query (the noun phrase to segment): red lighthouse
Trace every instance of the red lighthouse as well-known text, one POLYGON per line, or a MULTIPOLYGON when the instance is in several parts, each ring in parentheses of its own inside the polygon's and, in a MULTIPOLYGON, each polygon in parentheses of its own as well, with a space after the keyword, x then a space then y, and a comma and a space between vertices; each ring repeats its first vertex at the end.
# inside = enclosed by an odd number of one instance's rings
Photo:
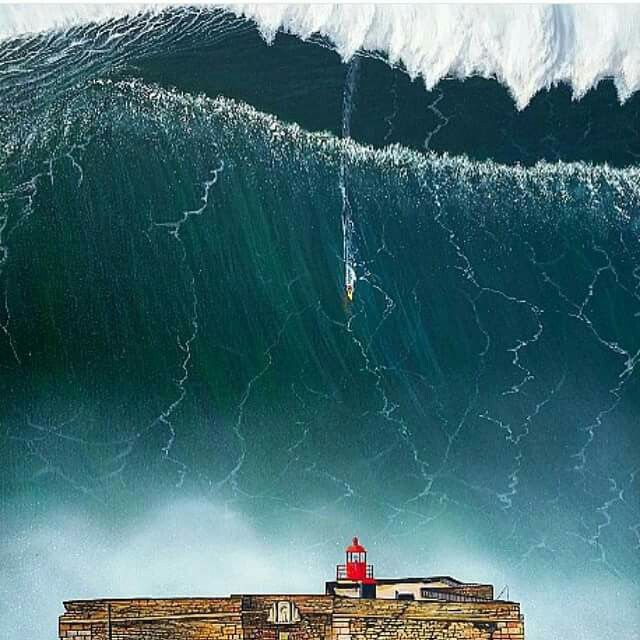
POLYGON ((373 566, 367 564, 367 552, 364 546, 360 544, 358 538, 354 537, 351 545, 346 548, 346 563, 342 565, 337 565, 337 571, 336 576, 338 581, 345 581, 360 584, 361 597, 375 597, 375 589, 376 581, 373 574, 373 566))

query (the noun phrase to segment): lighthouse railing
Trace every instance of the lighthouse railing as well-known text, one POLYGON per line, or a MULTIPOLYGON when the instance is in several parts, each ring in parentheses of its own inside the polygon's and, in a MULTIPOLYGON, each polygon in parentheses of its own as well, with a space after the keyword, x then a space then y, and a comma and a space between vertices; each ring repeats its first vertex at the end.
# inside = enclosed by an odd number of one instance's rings
MULTIPOLYGON (((340 564, 342 565, 337 565, 336 570, 336 580, 344 580, 348 579, 347 570, 347 564, 340 564)), ((374 572, 373 569, 373 565, 368 564, 366 567, 366 579, 373 579, 374 572)))

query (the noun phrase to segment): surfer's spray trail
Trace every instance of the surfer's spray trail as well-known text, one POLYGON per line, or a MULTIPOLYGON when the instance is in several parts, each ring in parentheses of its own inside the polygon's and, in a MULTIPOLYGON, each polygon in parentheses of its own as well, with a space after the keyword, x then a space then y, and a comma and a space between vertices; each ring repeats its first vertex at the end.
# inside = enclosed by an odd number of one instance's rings
MULTIPOLYGON (((340 188, 342 204, 342 211, 341 215, 343 240, 343 260, 345 272, 344 281, 345 292, 349 301, 353 299, 357 279, 356 268, 355 226, 353 218, 353 211, 349 195, 348 172, 348 165, 343 157, 340 166, 340 188)), ((342 139, 351 139, 351 120, 355 102, 359 64, 359 57, 355 56, 348 65, 343 94, 342 115, 342 139)))

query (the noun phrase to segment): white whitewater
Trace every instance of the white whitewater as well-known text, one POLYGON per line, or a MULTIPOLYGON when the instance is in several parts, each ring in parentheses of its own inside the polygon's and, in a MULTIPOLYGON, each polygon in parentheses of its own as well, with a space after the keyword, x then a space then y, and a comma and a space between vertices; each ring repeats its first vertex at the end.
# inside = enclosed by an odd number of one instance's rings
POLYGON ((65 30, 73 26, 136 15, 145 11, 157 11, 163 9, 163 5, 146 3, 116 4, 101 4, 89 2, 74 4, 0 4, 0 38, 4 39, 25 34, 31 34, 54 30, 65 30))
MULTIPOLYGON (((304 39, 319 34, 331 42, 346 62, 359 50, 383 55, 390 63, 401 65, 412 78, 422 77, 428 89, 445 77, 465 78, 476 75, 496 79, 509 88, 518 108, 524 108, 538 91, 560 83, 569 83, 577 100, 604 78, 612 78, 622 102, 640 87, 640 6, 632 5, 466 5, 278 5, 226 4, 226 8, 238 15, 255 21, 264 37, 269 42, 280 29, 304 39)), ((149 4, 121 5, 84 4, 58 5, 0 5, 0 38, 54 29, 65 29, 72 25, 135 14, 144 11, 156 12, 169 5, 149 4)))

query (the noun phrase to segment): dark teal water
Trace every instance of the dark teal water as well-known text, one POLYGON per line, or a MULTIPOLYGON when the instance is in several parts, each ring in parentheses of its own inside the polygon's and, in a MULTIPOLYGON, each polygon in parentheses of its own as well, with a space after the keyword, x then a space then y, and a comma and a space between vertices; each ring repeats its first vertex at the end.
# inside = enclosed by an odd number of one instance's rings
POLYGON ((640 226, 637 158, 638 97, 620 106, 607 82, 575 104, 561 86, 518 113, 504 89, 490 80, 444 81, 431 93, 379 60, 363 58, 355 75, 350 140, 341 140, 346 67, 332 50, 282 35, 269 48, 249 25, 212 12, 194 18, 178 10, 160 16, 1 43, 0 50, 0 301, 1 547, 10 576, 0 593, 6 630, 24 628, 15 594, 43 613, 32 625, 35 638, 52 637, 60 599, 101 595, 228 593, 231 589, 268 590, 275 586, 315 592, 341 556, 342 541, 359 532, 386 574, 452 573, 463 579, 509 583, 511 597, 522 601, 531 638, 610 638, 621 629, 639 633, 640 509, 639 491, 640 226), (259 577, 227 570, 223 557, 259 549, 278 559, 305 556, 306 576, 286 575, 267 561, 259 577), (357 286, 353 305, 343 300, 342 184, 354 215, 357 286), (151 530, 155 555, 151 563, 121 556, 151 530), (245 523, 239 535, 225 520, 211 514, 234 514, 245 523), (205 579, 195 570, 201 550, 211 568, 205 579), (202 505, 186 515, 172 505, 186 501, 202 505), (177 563, 169 578, 150 566, 177 563), (74 558, 62 573, 56 570, 59 554, 74 558), (189 536, 204 520, 211 524, 201 538, 189 536), (218 554, 208 537, 226 545, 218 554))

